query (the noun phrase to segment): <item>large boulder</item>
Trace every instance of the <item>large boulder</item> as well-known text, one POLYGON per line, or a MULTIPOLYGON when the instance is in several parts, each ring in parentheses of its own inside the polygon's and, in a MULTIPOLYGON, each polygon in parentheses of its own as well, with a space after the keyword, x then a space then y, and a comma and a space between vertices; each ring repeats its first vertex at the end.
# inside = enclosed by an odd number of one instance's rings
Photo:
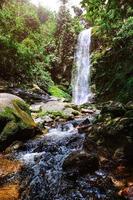
MULTIPOLYGON (((75 116, 80 114, 80 112, 73 108, 73 105, 69 103, 58 101, 53 100, 55 101, 50 101, 45 103, 41 102, 40 103, 32 104, 30 108, 33 113, 33 115, 36 121, 40 121, 40 116, 43 120, 44 117, 44 121, 42 120, 41 119, 41 123, 45 122, 45 116, 48 116, 53 119, 53 123, 56 119, 56 121, 60 121, 62 118, 64 121, 73 119, 74 117, 75 116)), ((50 122, 51 124, 51 119, 50 122)))
POLYGON ((23 141, 32 137, 36 134, 36 132, 37 128, 35 123, 30 114, 30 111, 27 104, 20 98, 14 95, 6 93, 1 93, 0 96, 0 148, 1 152, 3 150, 11 144, 12 144, 12 142, 16 140, 23 141))
POLYGON ((124 115, 126 110, 125 109, 122 103, 118 102, 109 101, 109 102, 104 103, 102 107, 101 113, 104 114, 105 113, 109 113, 114 117, 119 117, 124 115))
POLYGON ((103 104, 101 109, 102 111, 93 125, 88 128, 85 141, 85 149, 86 149, 90 148, 87 142, 91 138, 97 145, 106 147, 112 154, 115 154, 116 150, 122 148, 124 153, 123 157, 124 156, 128 163, 132 163, 133 161, 131 154, 132 150, 133 142, 133 115, 132 102, 130 102, 126 105, 121 104, 123 103, 115 102, 109 102, 105 104, 103 104))
POLYGON ((70 172, 71 176, 79 175, 83 175, 86 174, 91 173, 97 170, 99 165, 98 159, 96 155, 97 154, 89 154, 83 151, 79 151, 81 152, 74 152, 69 155, 65 160, 63 164, 63 170, 69 172, 70 172))
POLYGON ((0 112, 5 111, 3 110, 7 107, 9 107, 13 108, 12 100, 13 101, 14 100, 18 100, 23 102, 24 103, 23 99, 22 99, 19 97, 15 95, 7 93, 0 93, 0 112))

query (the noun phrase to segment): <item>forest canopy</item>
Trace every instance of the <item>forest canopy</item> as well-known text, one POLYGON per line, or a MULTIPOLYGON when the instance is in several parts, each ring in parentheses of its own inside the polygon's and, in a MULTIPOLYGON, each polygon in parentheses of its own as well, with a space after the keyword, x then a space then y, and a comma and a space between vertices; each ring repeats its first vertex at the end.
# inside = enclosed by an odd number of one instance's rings
POLYGON ((0 3, 0 72, 1 78, 14 82, 15 84, 20 83, 30 84, 35 83, 47 91, 50 86, 59 85, 71 93, 71 72, 74 65, 74 53, 78 35, 83 28, 93 27, 92 40, 92 81, 96 86, 97 95, 103 95, 104 92, 112 91, 113 96, 118 97, 122 100, 131 99, 132 95, 133 80, 132 75, 133 68, 132 65, 132 49, 133 43, 132 39, 133 33, 133 17, 132 0, 127 1, 123 0, 118 1, 116 0, 82 0, 81 5, 82 9, 77 7, 73 7, 76 15, 72 17, 70 12, 66 5, 67 1, 61 0, 61 5, 58 13, 52 12, 41 6, 37 7, 29 2, 28 0, 10 0, 12 1, 2 0, 0 3), (119 87, 115 87, 116 83, 119 87))

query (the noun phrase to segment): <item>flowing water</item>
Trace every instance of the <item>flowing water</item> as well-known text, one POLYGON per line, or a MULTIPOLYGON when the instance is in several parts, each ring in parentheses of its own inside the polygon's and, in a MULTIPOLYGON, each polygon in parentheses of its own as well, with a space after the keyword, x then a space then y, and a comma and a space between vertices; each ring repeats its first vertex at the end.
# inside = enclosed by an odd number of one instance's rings
MULTIPOLYGON (((75 163, 72 164, 72 169, 66 170, 63 168, 63 164, 70 154, 81 152, 85 152, 83 147, 85 138, 85 133, 79 133, 77 128, 75 128, 74 124, 70 122, 67 123, 62 125, 56 128, 48 130, 50 131, 46 135, 38 138, 34 140, 30 140, 26 143, 18 150, 14 153, 13 153, 12 157, 22 162, 24 166, 22 170, 18 174, 11 176, 11 182, 15 178, 17 178, 20 184, 20 195, 19 200, 82 200, 93 200, 97 199, 102 200, 108 200, 111 198, 107 198, 107 193, 110 193, 110 185, 108 184, 107 173, 100 169, 93 172, 93 174, 88 173, 84 174, 78 172, 76 166, 74 168, 75 163), (103 189, 105 186, 107 189, 103 189)), ((92 121, 92 117, 90 118, 86 119, 92 121)), ((93 169, 96 166, 92 166, 93 169)), ((84 118, 83 122, 86 120, 84 118)))
POLYGON ((84 30, 79 34, 77 46, 75 56, 75 64, 76 70, 73 70, 72 79, 72 87, 73 99, 73 103, 79 105, 83 104, 87 102, 91 99, 92 93, 91 95, 90 80, 90 53, 91 35, 91 28, 88 29, 84 30))

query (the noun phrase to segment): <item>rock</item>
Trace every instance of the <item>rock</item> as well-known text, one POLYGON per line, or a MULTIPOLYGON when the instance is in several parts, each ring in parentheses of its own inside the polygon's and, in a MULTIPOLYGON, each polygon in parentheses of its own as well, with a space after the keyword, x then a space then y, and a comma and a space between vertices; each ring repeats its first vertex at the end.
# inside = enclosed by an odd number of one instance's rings
POLYGON ((11 153, 15 150, 17 150, 23 146, 23 142, 19 141, 14 141, 10 146, 5 149, 5 153, 11 153))
POLYGON ((12 100, 13 101, 14 100, 18 100, 23 102, 24 103, 23 99, 22 99, 15 95, 7 93, 0 93, 0 112, 2 112, 7 106, 13 108, 12 100))
POLYGON ((44 91, 38 88, 37 87, 38 87, 36 84, 36 87, 30 90, 29 91, 19 88, 15 88, 11 90, 11 94, 12 93, 19 96, 23 99, 27 101, 28 102, 32 103, 36 101, 37 103, 37 101, 46 102, 50 99, 50 96, 44 91))
POLYGON ((82 152, 82 151, 80 152, 74 152, 69 155, 65 160, 63 164, 63 170, 66 171, 71 171, 71 169, 74 173, 76 172, 80 175, 85 175, 83 174, 91 173, 98 169, 98 167, 99 165, 97 156, 92 154, 87 154, 86 152, 82 152))
POLYGON ((113 158, 116 160, 123 159, 124 157, 124 148, 122 146, 121 148, 117 148, 114 153, 113 158))
POLYGON ((86 128, 87 130, 90 125, 91 124, 89 119, 87 118, 83 120, 82 119, 81 123, 79 123, 77 127, 80 134, 81 133, 82 133, 86 131, 86 128))
POLYGON ((53 120, 50 116, 46 115, 46 116, 36 118, 35 121, 37 124, 43 124, 53 122, 53 120))
POLYGON ((133 118, 133 110, 129 110, 125 113, 125 117, 133 118))
POLYGON ((124 148, 124 156, 126 160, 126 163, 129 165, 133 166, 133 154, 132 156, 133 150, 133 141, 131 142, 126 144, 124 148))
POLYGON ((53 112, 59 111, 63 111, 64 110, 66 105, 68 104, 66 103, 65 103, 57 101, 50 101, 46 103, 41 102, 40 104, 36 104, 39 106, 40 105, 41 110, 47 112, 52 112, 55 111, 53 112))
POLYGON ((17 140, 24 141, 34 136, 38 133, 40 132, 30 114, 29 108, 27 104, 20 98, 14 95, 6 93, 1 93, 0 96, 0 150, 2 151, 7 147, 12 144, 13 141, 17 140))
POLYGON ((36 112, 34 113, 39 112, 41 111, 41 105, 39 104, 32 104, 30 107, 31 112, 36 112))
POLYGON ((80 114, 80 112, 77 112, 79 111, 72 109, 74 108, 65 108, 64 110, 64 114, 69 115, 67 116, 74 115, 75 116, 80 114))
POLYGON ((0 156, 0 177, 4 177, 12 173, 14 173, 21 170, 22 166, 22 164, 18 161, 13 161, 3 157, 4 156, 0 156))
POLYGON ((112 113, 110 114, 114 117, 119 117, 124 115, 126 110, 125 109, 123 105, 124 104, 122 104, 119 102, 115 102, 109 101, 111 102, 106 102, 103 106, 101 112, 101 114, 108 113, 112 113))
POLYGON ((130 186, 123 189, 119 192, 120 195, 126 197, 126 199, 133 200, 133 185, 130 186))
POLYGON ((9 183, 4 185, 0 187, 0 199, 3 200, 18 200, 19 199, 20 191, 19 193, 20 189, 19 183, 16 183, 14 180, 14 183, 9 183))
POLYGON ((82 113, 87 113, 92 114, 96 111, 94 110, 92 110, 83 108, 81 110, 82 113))
POLYGON ((55 120, 58 121, 61 119, 65 119, 69 120, 73 119, 75 115, 79 115, 79 112, 70 107, 71 104, 65 102, 57 101, 50 101, 44 104, 43 102, 42 102, 38 104, 33 104, 31 107, 32 110, 40 109, 40 113, 38 113, 38 117, 43 117, 45 116, 43 115, 48 116, 53 119, 57 119, 55 120))
POLYGON ((129 102, 125 105, 125 108, 128 110, 133 110, 133 102, 131 101, 129 102))

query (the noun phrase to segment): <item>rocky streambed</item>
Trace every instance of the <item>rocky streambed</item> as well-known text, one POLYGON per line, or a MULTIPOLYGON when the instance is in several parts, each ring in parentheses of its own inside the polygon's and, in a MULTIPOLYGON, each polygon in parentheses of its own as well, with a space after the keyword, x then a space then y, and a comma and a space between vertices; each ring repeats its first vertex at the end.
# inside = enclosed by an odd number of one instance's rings
POLYGON ((74 106, 53 101, 53 103, 49 102, 47 104, 41 103, 32 105, 32 115, 37 122, 40 123, 40 126, 43 131, 32 138, 25 141, 17 141, 1 152, 0 159, 0 200, 30 200, 32 199, 37 200, 102 200, 133 199, 133 193, 132 150, 132 115, 131 117, 132 106, 131 102, 125 106, 121 104, 111 102, 98 107, 101 111, 100 113, 94 106, 86 105, 82 108, 75 108, 74 106))

